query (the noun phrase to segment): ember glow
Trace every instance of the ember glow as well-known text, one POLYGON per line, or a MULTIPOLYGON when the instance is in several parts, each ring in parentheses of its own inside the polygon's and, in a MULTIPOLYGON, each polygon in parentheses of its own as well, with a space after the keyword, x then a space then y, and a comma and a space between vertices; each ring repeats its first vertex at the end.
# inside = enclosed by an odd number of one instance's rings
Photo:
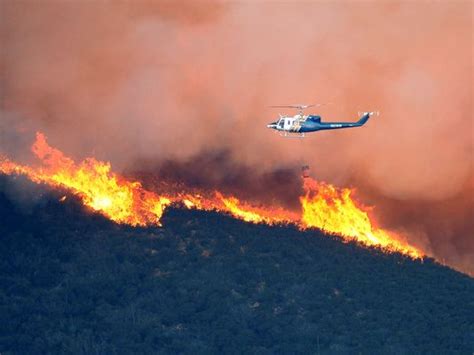
MULTIPOLYGON (((36 140, 32 147, 32 151, 39 159, 42 165, 34 167, 18 164, 6 158, 0 158, 0 173, 25 175, 34 182, 67 189, 82 199, 84 204, 115 222, 135 226, 160 225, 160 220, 166 207, 173 203, 181 204, 190 209, 213 210, 229 214, 238 219, 253 223, 278 224, 293 224, 302 229, 316 228, 341 237, 347 241, 354 240, 369 246, 376 246, 391 252, 399 252, 415 258, 422 257, 424 253, 406 243, 400 236, 376 227, 369 215, 367 209, 359 205, 352 198, 350 189, 339 189, 329 184, 318 182, 310 178, 304 178, 305 195, 300 198, 302 214, 284 209, 278 206, 258 206, 231 196, 225 196, 221 192, 187 191, 159 193, 147 190, 138 182, 129 180, 112 172, 110 164, 99 161, 93 158, 88 158, 78 164, 60 151, 48 145, 45 136, 41 133, 37 133, 36 140)), ((59 199, 64 202, 65 197, 59 199)))

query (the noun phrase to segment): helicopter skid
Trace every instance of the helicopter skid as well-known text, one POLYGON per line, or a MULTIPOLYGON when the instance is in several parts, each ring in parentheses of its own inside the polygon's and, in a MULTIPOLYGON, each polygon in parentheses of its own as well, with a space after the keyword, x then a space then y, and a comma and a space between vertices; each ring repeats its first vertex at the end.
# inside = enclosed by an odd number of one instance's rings
POLYGON ((280 136, 287 138, 303 138, 305 137, 305 133, 296 133, 284 132, 280 132, 280 136))

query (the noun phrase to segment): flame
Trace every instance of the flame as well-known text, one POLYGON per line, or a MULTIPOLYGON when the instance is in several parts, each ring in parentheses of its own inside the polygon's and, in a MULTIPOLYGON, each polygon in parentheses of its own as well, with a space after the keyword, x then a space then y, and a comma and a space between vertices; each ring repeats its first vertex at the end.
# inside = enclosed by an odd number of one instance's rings
POLYGON ((85 205, 104 214, 105 216, 118 223, 125 223, 134 226, 152 224, 158 224, 165 208, 171 202, 168 198, 157 195, 142 188, 140 183, 127 181, 112 172, 110 164, 98 161, 93 158, 89 158, 78 164, 58 150, 51 147, 47 144, 45 136, 41 133, 37 133, 35 142, 32 147, 32 151, 44 164, 38 168, 34 168, 17 164, 5 159, 0 164, 0 172, 7 174, 21 174, 25 175, 35 182, 42 183, 57 187, 67 188, 80 197, 85 205))
POLYGON ((369 217, 368 209, 362 206, 359 207, 355 201, 351 196, 353 190, 346 188, 339 189, 329 184, 318 182, 310 178, 305 178, 304 185, 305 195, 300 198, 303 212, 301 220, 302 226, 308 228, 315 227, 330 233, 341 236, 346 240, 355 240, 369 246, 379 246, 386 250, 401 252, 417 258, 423 255, 419 250, 411 246, 400 237, 395 234, 376 227, 369 217))
MULTIPOLYGON (((329 184, 317 182, 306 176, 304 185, 305 195, 301 197, 302 215, 276 206, 257 206, 233 196, 226 196, 219 191, 209 192, 188 190, 159 194, 144 188, 139 182, 129 180, 113 172, 109 163, 99 161, 93 158, 88 158, 78 164, 60 151, 48 145, 46 138, 42 133, 37 133, 35 142, 31 150, 42 163, 38 168, 18 164, 0 156, 0 173, 25 175, 34 182, 67 189, 79 197, 85 205, 118 223, 127 224, 134 226, 161 225, 160 220, 166 207, 174 203, 179 203, 190 209, 213 210, 229 214, 236 218, 252 223, 279 224, 295 224, 302 229, 317 228, 342 237, 346 240, 356 240, 367 245, 380 247, 385 250, 403 253, 415 258, 422 257, 423 253, 407 243, 399 236, 376 227, 369 217, 368 210, 360 206, 351 198, 351 189, 339 189, 329 184)), ((60 201, 65 201, 65 196, 60 201)))
POLYGON ((206 197, 199 193, 193 194, 188 193, 179 195, 175 200, 183 203, 187 208, 192 209, 205 210, 209 211, 214 210, 227 213, 238 219, 253 223, 263 223, 271 225, 280 224, 297 223, 299 219, 298 215, 279 207, 263 207, 256 206, 244 201, 239 200, 236 196, 224 196, 220 191, 215 191, 213 197, 206 197))
POLYGON ((224 197, 221 193, 216 192, 217 197, 221 200, 224 206, 223 210, 228 211, 233 216, 248 222, 272 224, 285 224, 297 222, 298 218, 292 213, 281 208, 256 207, 241 201, 235 197, 224 197))

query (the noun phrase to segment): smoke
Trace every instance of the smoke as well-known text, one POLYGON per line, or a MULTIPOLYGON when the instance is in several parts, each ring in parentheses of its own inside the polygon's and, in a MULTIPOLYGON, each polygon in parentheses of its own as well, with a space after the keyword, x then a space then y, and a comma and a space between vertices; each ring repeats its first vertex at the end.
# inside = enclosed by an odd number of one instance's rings
POLYGON ((474 203, 465 197, 472 192, 472 81, 472 3, 468 1, 436 2, 321 2, 274 3, 171 1, 107 2, 65 2, 51 1, 3 1, 0 5, 1 82, 0 93, 0 151, 15 156, 25 157, 23 140, 36 130, 44 131, 51 143, 77 158, 93 155, 100 159, 109 160, 116 169, 137 169, 138 162, 147 162, 150 171, 162 168, 162 175, 201 185, 217 185, 266 198, 277 197, 289 203, 289 195, 298 188, 289 168, 308 163, 315 177, 338 185, 358 187, 361 198, 367 196, 387 223, 401 223, 411 238, 427 245, 440 258, 456 259, 474 253, 474 242, 462 239, 472 235, 472 226, 465 227, 474 203), (269 104, 334 102, 318 111, 325 120, 356 120, 357 110, 380 110, 381 116, 372 118, 363 129, 317 133, 304 140, 284 140, 264 127, 279 114, 269 104), (414 210, 409 219, 403 211, 414 210))
POLYGON ((145 161, 137 161, 135 165, 127 174, 139 179, 148 189, 155 190, 168 189, 178 183, 183 185, 187 188, 195 188, 201 191, 212 191, 216 190, 229 195, 233 195, 256 204, 280 206, 297 212, 301 206, 298 198, 303 192, 301 177, 298 173, 302 167, 296 165, 277 168, 264 172, 255 167, 237 164, 230 151, 206 151, 183 161, 165 160, 157 164, 145 161), (166 186, 162 186, 163 182, 166 186))

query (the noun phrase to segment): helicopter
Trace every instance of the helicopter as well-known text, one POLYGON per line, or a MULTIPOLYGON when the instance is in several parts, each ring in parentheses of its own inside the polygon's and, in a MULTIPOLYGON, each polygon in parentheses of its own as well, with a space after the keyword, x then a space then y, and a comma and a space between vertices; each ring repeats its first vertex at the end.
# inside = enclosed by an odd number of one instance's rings
POLYGON ((282 136, 287 137, 304 138, 306 133, 314 132, 322 130, 327 130, 347 128, 358 127, 363 126, 373 114, 378 115, 378 112, 359 112, 360 119, 355 122, 321 122, 321 116, 315 115, 304 115, 304 109, 317 106, 321 106, 323 104, 312 104, 310 105, 287 105, 269 106, 275 108, 291 108, 298 109, 298 113, 293 116, 280 115, 279 119, 277 121, 267 124, 267 128, 273 129, 279 131, 282 136))

